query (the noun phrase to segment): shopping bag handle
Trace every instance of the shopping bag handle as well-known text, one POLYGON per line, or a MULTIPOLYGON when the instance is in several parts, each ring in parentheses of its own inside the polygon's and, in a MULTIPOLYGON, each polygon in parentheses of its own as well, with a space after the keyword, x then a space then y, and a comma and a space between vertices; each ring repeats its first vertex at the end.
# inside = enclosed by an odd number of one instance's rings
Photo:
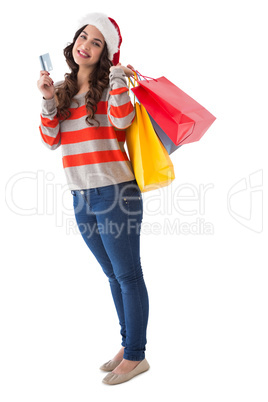
POLYGON ((141 73, 136 70, 135 69, 135 73, 139 76, 139 78, 143 77, 142 78, 148 82, 149 82, 148 79, 149 79, 153 80, 157 82, 157 79, 154 79, 154 78, 142 75, 141 73))
MULTIPOLYGON (((130 85, 135 88, 135 87, 139 85, 139 81, 140 81, 143 79, 148 82, 150 81, 147 79, 153 80, 157 82, 157 79, 154 79, 154 78, 142 75, 139 71, 133 69, 133 77, 128 77, 128 88, 130 92, 130 85)), ((134 105, 136 102, 136 97, 134 93, 134 105)))
POLYGON ((134 87, 138 85, 138 76, 136 71, 134 70, 132 70, 133 72, 134 77, 130 78, 132 77, 128 77, 129 84, 128 86, 129 88, 131 83, 132 87, 134 87))
MULTIPOLYGON (((154 78, 143 75, 137 70, 132 70, 134 74, 133 73, 134 77, 134 81, 137 83, 143 79, 148 82, 149 82, 148 79, 153 80, 157 82, 157 79, 154 79, 154 78)), ((132 85, 135 86, 137 85, 133 85, 133 83, 132 82, 132 85)))
MULTIPOLYGON (((135 70, 131 70, 133 71, 133 75, 134 75, 133 79, 130 77, 128 77, 128 88, 130 92, 130 86, 131 84, 133 88, 134 87, 138 86, 138 79, 137 72, 135 70)), ((134 105, 136 102, 136 97, 134 93, 134 105)))

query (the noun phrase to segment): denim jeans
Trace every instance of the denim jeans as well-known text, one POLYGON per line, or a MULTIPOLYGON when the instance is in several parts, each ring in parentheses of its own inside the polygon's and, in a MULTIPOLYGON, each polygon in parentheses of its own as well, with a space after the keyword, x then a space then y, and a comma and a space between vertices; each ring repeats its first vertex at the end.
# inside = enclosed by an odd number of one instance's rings
POLYGON ((143 203, 142 196, 136 181, 134 180, 113 185, 84 190, 72 191, 74 209, 77 225, 84 240, 104 271, 108 278, 119 321, 124 349, 124 359, 138 361, 145 359, 146 332, 148 319, 149 305, 148 296, 141 265, 140 256, 140 232, 143 213, 143 203))

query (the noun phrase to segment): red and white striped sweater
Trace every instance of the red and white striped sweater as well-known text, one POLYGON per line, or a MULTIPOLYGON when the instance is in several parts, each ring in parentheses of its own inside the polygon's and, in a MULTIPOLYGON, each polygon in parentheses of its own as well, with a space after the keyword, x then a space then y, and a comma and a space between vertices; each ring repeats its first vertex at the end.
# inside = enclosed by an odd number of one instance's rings
POLYGON ((97 106, 95 117, 100 123, 99 128, 96 122, 92 120, 93 126, 89 126, 86 122, 87 113, 85 103, 85 94, 76 95, 74 98, 79 104, 73 101, 70 106, 71 117, 64 121, 58 118, 55 99, 47 100, 43 99, 42 104, 40 132, 43 142, 49 149, 53 150, 61 146, 63 165, 70 190, 86 189, 105 186, 135 179, 132 166, 124 149, 125 139, 125 129, 130 126, 135 116, 135 112, 129 96, 124 71, 120 68, 115 68, 110 74, 110 84, 103 92, 102 97, 97 106))

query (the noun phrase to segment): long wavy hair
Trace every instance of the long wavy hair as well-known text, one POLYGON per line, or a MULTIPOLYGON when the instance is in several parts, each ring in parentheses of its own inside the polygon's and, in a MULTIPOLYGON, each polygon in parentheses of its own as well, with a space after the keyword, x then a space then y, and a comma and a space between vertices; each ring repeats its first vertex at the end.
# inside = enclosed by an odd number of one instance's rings
MULTIPOLYGON (((79 65, 75 63, 72 53, 74 45, 79 35, 80 35, 87 25, 85 25, 76 32, 73 39, 73 42, 69 44, 65 47, 63 52, 67 63, 71 71, 71 72, 64 75, 65 79, 61 84, 57 86, 55 95, 57 102, 57 106, 58 116, 65 121, 71 114, 68 109, 70 106, 73 98, 78 92, 77 76, 79 69, 79 65)), ((109 70, 112 64, 112 63, 108 58, 108 51, 106 42, 99 61, 94 71, 89 76, 88 82, 90 90, 85 94, 85 102, 88 116, 86 118, 87 124, 91 126, 94 124, 90 120, 94 120, 99 124, 95 117, 95 114, 97 110, 97 105, 101 98, 103 91, 109 84, 109 70)))

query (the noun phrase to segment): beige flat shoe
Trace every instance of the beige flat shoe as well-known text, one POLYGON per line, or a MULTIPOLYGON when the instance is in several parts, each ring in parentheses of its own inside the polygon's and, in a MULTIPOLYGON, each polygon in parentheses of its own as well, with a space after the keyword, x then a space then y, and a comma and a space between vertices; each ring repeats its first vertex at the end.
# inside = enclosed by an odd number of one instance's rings
POLYGON ((107 371, 107 372, 112 371, 121 363, 121 359, 120 361, 109 360, 109 361, 103 364, 100 368, 100 370, 107 371))
POLYGON ((134 377, 148 370, 149 370, 150 367, 146 359, 143 359, 133 370, 126 374, 120 374, 110 373, 103 379, 103 383, 110 385, 115 385, 128 381, 134 377))

